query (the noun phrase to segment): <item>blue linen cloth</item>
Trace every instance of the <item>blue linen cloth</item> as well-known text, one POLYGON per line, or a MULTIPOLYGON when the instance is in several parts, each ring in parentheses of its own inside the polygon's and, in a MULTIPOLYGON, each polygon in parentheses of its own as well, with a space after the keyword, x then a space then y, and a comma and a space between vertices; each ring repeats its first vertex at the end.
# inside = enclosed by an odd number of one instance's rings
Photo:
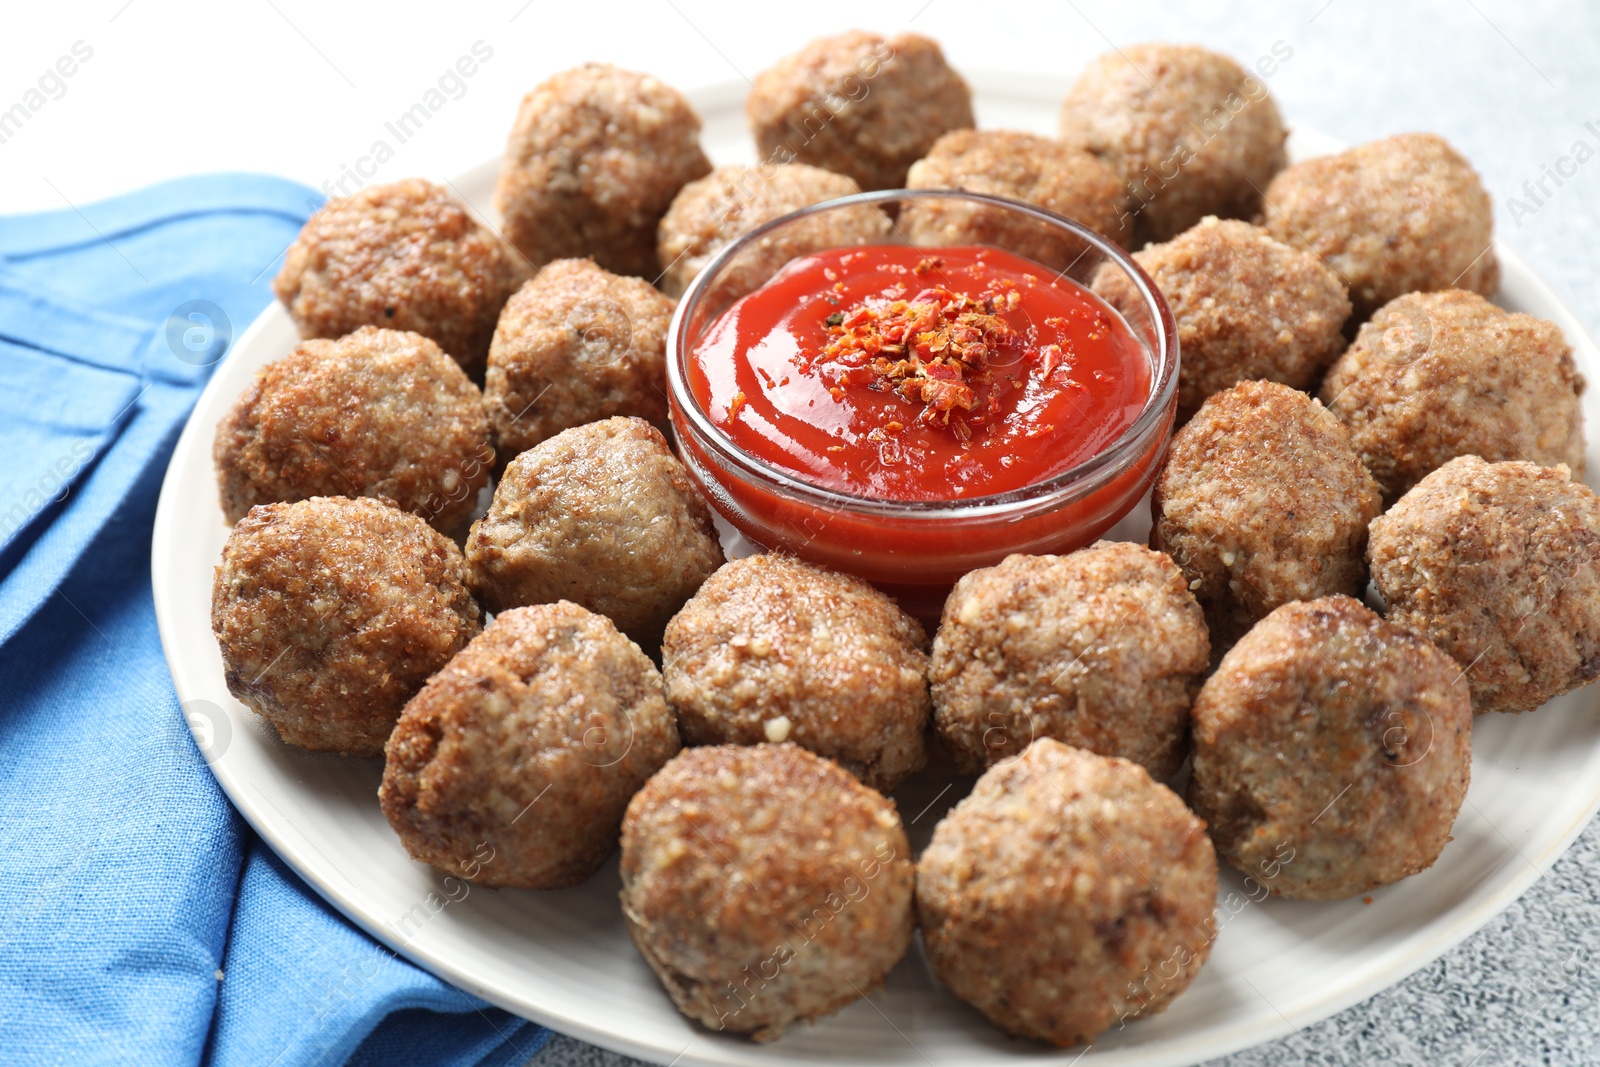
POLYGON ((0 1062, 7 1064, 381 1064, 497 1065, 523 1063, 543 1045, 548 1033, 441 982, 378 945, 327 906, 251 833, 224 797, 186 729, 160 648, 150 590, 150 538, 157 492, 181 423, 228 344, 271 298, 267 287, 279 257, 320 198, 300 185, 261 176, 221 175, 181 180, 95 205, 0 219, 0 1062))

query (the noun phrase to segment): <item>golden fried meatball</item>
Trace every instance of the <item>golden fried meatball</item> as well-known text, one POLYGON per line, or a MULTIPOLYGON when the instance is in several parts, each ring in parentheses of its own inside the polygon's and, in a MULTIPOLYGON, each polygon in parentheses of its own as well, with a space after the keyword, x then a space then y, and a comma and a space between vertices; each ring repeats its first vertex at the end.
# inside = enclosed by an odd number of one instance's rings
POLYGON ((1284 170, 1267 188, 1262 206, 1263 225, 1276 239, 1316 255, 1338 273, 1349 289, 1356 322, 1364 321, 1378 308, 1405 293, 1460 288, 1492 297, 1499 288, 1500 271, 1492 243, 1492 203, 1475 170, 1441 136, 1412 132, 1365 144, 1334 155, 1310 159, 1284 170))
POLYGON ((458 364, 430 340, 414 333, 364 327, 339 340, 309 340, 259 371, 218 426, 213 449, 223 510, 229 522, 236 522, 256 504, 338 495, 384 497, 448 534, 465 525, 493 464, 481 394, 458 364))
POLYGON ((552 889, 576 886, 593 874, 616 847, 623 814, 630 799, 681 747, 655 665, 606 619, 565 601, 504 611, 432 678, 406 706, 385 749, 386 764, 379 797, 385 815, 412 857, 448 873, 485 886, 552 889))
POLYGON ((916 905, 929 965, 950 990, 1008 1032, 1065 1046, 1087 1041, 1122 1021, 1162 1011, 1194 979, 1210 952, 1218 884, 1216 857, 1203 825, 1173 792, 1136 764, 1040 738, 1017 759, 995 765, 937 827, 917 866, 916 905))
POLYGON ((665 339, 674 304, 642 279, 616 276, 587 260, 567 259, 548 263, 511 298, 502 312, 489 353, 483 398, 502 463, 563 430, 613 416, 637 416, 666 429, 665 339))
MULTIPOLYGON (((1047 138, 1025 133, 995 130, 957 130, 940 137, 926 156, 912 166, 905 183, 911 189, 957 189, 1026 202, 1067 217, 1126 247, 1132 239, 1127 190, 1120 176, 1088 152, 1047 138)), ((924 200, 905 203, 897 227, 913 243, 928 246, 986 244, 1000 247, 1060 270, 1082 251, 1083 245, 1033 221, 1000 210, 958 201, 924 200)))
POLYGON ((1600 498, 1562 467, 1546 468, 1523 462, 1488 463, 1473 455, 1452 460, 1424 479, 1372 525, 1368 551, 1375 583, 1385 599, 1389 618, 1426 636, 1463 664, 1476 711, 1524 711, 1600 677, 1600 498))
POLYGON ((1060 123, 1061 140, 1099 155, 1128 185, 1138 242, 1168 240, 1211 214, 1226 218, 1251 218, 1260 210, 1261 191, 1285 163, 1286 129, 1266 86, 1228 57, 1194 45, 1151 43, 1132 46, 1102 55, 1088 65, 1064 101, 1060 123))
POLYGON ((568 599, 611 618, 623 632, 654 652, 665 624, 724 560, 708 506, 658 430, 641 419, 619 417, 565 430, 518 456, 503 473, 488 513, 474 524, 465 549, 472 586, 489 611, 568 599))
POLYGON ((930 706, 926 683, 926 636, 920 624, 900 610, 891 599, 863 581, 777 554, 765 554, 729 562, 711 576, 668 625, 662 649, 668 699, 677 711, 686 745, 791 741, 834 760, 872 786, 886 792, 925 763, 924 737, 930 706))
POLYGON ((1366 584, 1365 550, 1368 525, 1382 508, 1378 488, 1355 451, 1343 426, 1316 401, 1296 390, 1272 382, 1243 382, 1208 399, 1197 415, 1173 436, 1152 496, 1152 545, 1170 554, 1205 611, 1215 650, 1220 653, 1271 611, 1284 603, 1338 593, 1360 595, 1366 584))
POLYGON ((417 517, 372 498, 314 497, 303 501, 257 505, 232 530, 214 577, 211 623, 220 648, 228 691, 273 725, 285 742, 309 749, 358 756, 378 755, 404 705, 422 685, 480 630, 480 612, 465 584, 466 568, 457 546, 417 517))
MULTIPOLYGON (((1308 253, 1287 246, 1250 223, 1208 217, 1168 242, 1150 245, 1132 256, 1161 290, 1177 322, 1180 353, 1177 418, 1187 420, 1208 397, 1241 381, 1265 379, 1301 389, 1312 387, 1345 346, 1342 327, 1352 307, 1338 275, 1308 253)), ((1144 304, 1125 271, 1103 266, 1094 282, 1094 289, 1133 322, 1144 304)))
POLYGON ((1162 779, 1176 773, 1183 759, 1190 705, 1210 660, 1204 617, 1182 574, 1164 554, 1131 543, 1102 541, 1066 556, 1011 555, 998 565, 973 571, 959 581, 948 598, 933 647, 930 675, 938 736, 963 773, 978 774, 994 763, 1016 756, 1038 737, 1048 737, 1105 755, 1129 758, 1162 779))
POLYGON ((913 929, 912 901, 915 870, 895 805, 835 765, 793 744, 688 748, 650 780, 629 805, 622 833, 622 909, 630 935, 680 1011, 712 1030, 751 1035, 760 1042, 776 1039, 787 1025, 824 1016, 877 989, 909 946, 913 929))
POLYGON ((495 205, 502 217, 505 235, 535 267, 560 258, 591 257, 602 267, 617 274, 656 277, 655 237, 659 220, 683 185, 710 172, 710 163, 699 145, 700 119, 681 93, 652 77, 603 64, 591 63, 554 75, 526 94, 509 137, 495 193, 495 205))
POLYGON ((908 168, 946 131, 974 126, 970 92, 965 82, 948 65, 936 41, 916 34, 902 33, 890 38, 859 30, 817 39, 756 76, 745 110, 763 160, 775 163, 803 162, 849 176, 864 190, 903 187, 908 168))
POLYGON ((1489 460, 1524 460, 1544 465, 1563 463, 1581 476, 1584 468, 1583 418, 1579 398, 1585 386, 1567 341, 1557 325, 1525 314, 1505 312, 1473 292, 1451 290, 1399 297, 1379 310, 1330 370, 1320 390, 1323 403, 1348 426, 1357 449, 1390 502, 1451 458, 1471 454, 1489 460))
MULTIPOLYGON (((719 167, 706 177, 685 185, 663 218, 658 233, 658 254, 663 272, 662 287, 670 296, 681 296, 691 282, 717 253, 749 230, 807 206, 861 191, 851 178, 801 163, 719 167)), ((724 269, 714 301, 727 304, 762 285, 793 258, 832 248, 886 241, 891 223, 883 212, 868 204, 842 211, 830 211, 784 226, 741 254, 724 269)))
POLYGON ((338 338, 367 325, 418 333, 434 341, 475 379, 480 379, 496 320, 507 299, 529 275, 525 263, 512 248, 476 220, 444 188, 417 178, 367 188, 348 198, 331 200, 312 215, 289 250, 272 286, 305 338, 338 338))
POLYGON ((1286 604, 1268 615, 1228 652, 1199 695, 1193 708, 1193 774, 1187 799, 1207 822, 1218 853, 1276 894, 1297 899, 1345 899, 1400 880, 1432 866, 1446 844, 1470 779, 1472 709, 1460 665, 1422 636, 1385 620, 1351 597, 1337 595, 1286 604))

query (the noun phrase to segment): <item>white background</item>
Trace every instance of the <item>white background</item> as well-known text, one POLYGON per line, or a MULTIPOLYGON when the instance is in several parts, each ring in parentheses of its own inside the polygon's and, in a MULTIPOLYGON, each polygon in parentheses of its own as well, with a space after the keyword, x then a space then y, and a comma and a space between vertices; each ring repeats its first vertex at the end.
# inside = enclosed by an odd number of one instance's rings
MULTIPOLYGON (((1413 128, 1437 130, 1472 158, 1495 197, 1499 234, 1540 272, 1595 333, 1600 331, 1600 159, 1590 160, 1559 188, 1525 191, 1582 138, 1600 152, 1600 5, 1591 0, 1296 0, 1286 3, 955 0, 784 4, 652 0, 636 4, 577 2, 334 3, 329 0, 98 0, 92 3, 8 4, 0 30, 0 112, 19 102, 79 40, 94 53, 0 150, 0 213, 65 208, 179 175, 221 170, 267 170, 319 187, 367 152, 387 122, 412 106, 479 40, 494 51, 465 86, 372 180, 451 175, 498 153, 521 95, 548 73, 588 60, 608 60, 686 87, 747 77, 812 36, 857 25, 887 31, 909 27, 940 39, 957 68, 1008 68, 1070 75, 1107 47, 1149 39, 1196 40, 1248 62, 1283 40, 1295 54, 1268 83, 1286 117, 1354 143, 1413 128)), ((1468 1063, 1592 1063, 1600 1060, 1593 975, 1553 998, 1522 976, 1551 971, 1569 943, 1600 924, 1600 876, 1581 865, 1600 865, 1600 835, 1593 826, 1567 859, 1502 920, 1399 988, 1271 1049, 1241 1055, 1229 1063, 1468 1063)), ((592 1062, 597 1053, 561 1042, 539 1057, 543 1063, 592 1062)))

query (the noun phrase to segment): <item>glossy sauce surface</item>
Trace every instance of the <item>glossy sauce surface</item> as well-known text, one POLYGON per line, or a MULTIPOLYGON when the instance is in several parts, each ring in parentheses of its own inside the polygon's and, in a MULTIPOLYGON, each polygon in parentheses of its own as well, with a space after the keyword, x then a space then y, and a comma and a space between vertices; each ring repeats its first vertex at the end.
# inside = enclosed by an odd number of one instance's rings
POLYGON ((1148 359, 1122 319, 1078 283, 1000 249, 980 247, 865 246, 832 250, 797 259, 764 286, 733 304, 704 334, 689 359, 689 386, 703 410, 740 448, 813 485, 866 497, 907 501, 970 499, 1022 488, 1063 473, 1116 440, 1140 414, 1150 390, 1148 359))

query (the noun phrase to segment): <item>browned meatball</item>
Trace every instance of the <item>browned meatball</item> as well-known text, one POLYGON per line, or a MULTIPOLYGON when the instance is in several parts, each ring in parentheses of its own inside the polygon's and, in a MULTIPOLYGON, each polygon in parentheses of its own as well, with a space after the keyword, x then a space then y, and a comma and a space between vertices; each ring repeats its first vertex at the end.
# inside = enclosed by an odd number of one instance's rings
POLYGON ((1349 427, 1356 447, 1390 502, 1452 457, 1471 454, 1490 460, 1525 460, 1545 465, 1563 463, 1581 475, 1584 468, 1583 418, 1579 398, 1585 386, 1565 337, 1555 324, 1526 314, 1505 312, 1473 292, 1450 291, 1402 296, 1381 308, 1329 372, 1319 392, 1324 404, 1349 427))
POLYGON ((348 198, 332 200, 314 213, 290 248, 273 287, 305 338, 338 338, 367 325, 414 332, 433 340, 474 378, 479 380, 500 308, 530 273, 520 256, 492 232, 480 224, 443 188, 417 178, 368 188, 348 198))
POLYGON ((547 79, 524 97, 507 144, 494 198, 507 237, 536 267, 559 258, 591 256, 601 267, 619 274, 656 277, 655 243, 657 223, 682 185, 709 172, 710 164, 699 144, 700 119, 681 93, 651 76, 591 62, 547 79))
POLYGON ((1171 554, 1205 611, 1216 651, 1226 649, 1260 619, 1284 603, 1338 593, 1359 595, 1367 583, 1364 559, 1368 525, 1381 509, 1378 488, 1356 453, 1343 426, 1317 402, 1299 391, 1271 382, 1244 382, 1213 396, 1173 438, 1153 492, 1151 545, 1171 554))
POLYGON ((1430 638, 1464 666, 1476 711, 1524 711, 1600 677, 1600 498, 1561 467, 1545 468, 1522 462, 1489 463, 1470 455, 1451 461, 1425 478, 1372 526, 1369 554, 1374 579, 1386 602, 1389 618, 1430 638))
POLYGON ((549 263, 511 298, 502 312, 489 355, 483 398, 502 463, 564 429, 615 416, 636 416, 666 428, 665 338, 674 305, 642 279, 613 275, 588 260, 567 259, 549 263))
POLYGON ((1408 292, 1461 288, 1493 297, 1499 286, 1500 271, 1492 243, 1492 203, 1475 170, 1444 139, 1434 134, 1414 133, 1386 138, 1333 155, 1311 159, 1284 170, 1266 189, 1262 224, 1279 240, 1319 256, 1337 272, 1348 287, 1357 323, 1363 321, 1382 305, 1408 292))
POLYGON ((662 648, 668 700, 676 709, 686 745, 791 741, 836 761, 870 785, 886 792, 925 763, 924 734, 930 710, 926 681, 925 631, 888 597, 857 578, 822 569, 779 554, 765 554, 729 562, 713 575, 669 623, 662 648))
POLYGON ((297 502, 257 505, 232 529, 214 578, 211 623, 219 644, 229 692, 267 720, 287 743, 314 750, 358 756, 377 756, 408 699, 480 629, 480 612, 465 584, 465 565, 455 544, 415 516, 372 498, 317 497, 297 502))
POLYGON ((235 523, 256 504, 338 495, 383 497, 449 534, 465 524, 493 465, 481 395, 459 366, 434 343, 418 334, 365 327, 337 341, 309 340, 259 371, 218 427, 213 449, 224 514, 235 523))
MULTIPOLYGON (((1127 190, 1120 176, 1088 152, 1033 134, 994 130, 957 130, 940 137, 926 156, 911 167, 905 183, 911 189, 958 189, 1024 201, 1072 219, 1126 247, 1132 239, 1127 190)), ((1058 269, 1082 250, 1082 245, 1009 213, 955 201, 909 201, 899 217, 899 230, 914 243, 928 246, 982 244, 998 246, 1058 269)))
POLYGON ((1202 689, 1193 709, 1193 769, 1188 801, 1209 826, 1218 853, 1276 894, 1297 899, 1345 899, 1400 880, 1432 866, 1444 847, 1469 783, 1472 709, 1461 667, 1422 636, 1384 620, 1349 596, 1286 603, 1257 625, 1226 656, 1202 689))
POLYGON ((916 905, 928 961, 937 977, 1006 1032, 1067 1046, 1088 1040, 1127 1019, 1161 1011, 1192 981, 1209 954, 1218 884, 1216 859, 1203 825, 1175 794, 1133 762, 1094 754, 1042 737, 1017 758, 994 766, 937 827, 917 866, 916 905))
POLYGON ((505 470, 488 513, 474 524, 465 549, 473 587, 489 611, 569 599, 611 618, 623 632, 653 651, 659 644, 663 626, 724 559, 708 507, 657 429, 640 419, 619 417, 566 430, 522 453, 505 470))
POLYGON ((792 744, 688 748, 648 782, 628 806, 622 837, 622 909, 631 937, 681 1012, 709 1028, 773 1041, 789 1024, 825 1016, 878 988, 909 946, 913 928, 912 898, 915 873, 907 840, 892 802, 858 782, 836 765, 792 744))
POLYGON ((483 886, 552 889, 574 886, 592 875, 616 847, 623 814, 630 799, 681 747, 655 665, 606 619, 565 601, 503 611, 408 703, 385 749, 386 765, 379 796, 384 813, 413 858, 483 886))
POLYGON ((1048 737, 1105 755, 1123 757, 1142 764, 1157 777, 1171 777, 1182 763, 1190 705, 1210 660, 1204 617, 1182 574, 1164 554, 1130 543, 1104 541, 1066 556, 1009 556, 999 565, 973 571, 959 580, 947 601, 933 648, 930 672, 937 733, 963 773, 977 774, 996 762, 1017 756, 1037 737, 1048 737))
MULTIPOLYGON (((1179 420, 1188 419, 1208 397, 1241 381, 1265 379, 1301 389, 1313 386, 1345 346, 1342 327, 1352 308, 1340 278, 1314 256, 1279 242, 1257 227, 1244 222, 1209 217, 1165 244, 1151 245, 1133 255, 1163 294, 1176 319, 1181 356, 1178 393, 1179 420)), ((1093 287, 1132 321, 1144 302, 1126 274, 1118 269, 1102 268, 1093 287)))
MULTIPOLYGON (((861 192, 851 178, 804 164, 765 164, 756 167, 724 166, 683 188, 662 220, 658 233, 658 255, 663 270, 662 287, 668 294, 679 297, 713 257, 742 234, 806 206, 861 192)), ((717 301, 729 303, 763 284, 792 259, 826 249, 885 241, 891 229, 888 217, 870 204, 843 211, 826 212, 782 228, 744 252, 722 273, 717 301)))
POLYGON ((924 155, 943 132, 974 126, 971 95, 966 83, 949 67, 936 41, 906 32, 890 38, 858 30, 810 41, 804 48, 757 75, 746 101, 746 113, 763 159, 773 163, 803 162, 846 175, 866 190, 902 187, 910 165, 924 155))
POLYGON ((1194 45, 1148 43, 1104 54, 1088 65, 1064 101, 1060 126, 1062 139, 1102 157, 1128 184, 1138 240, 1168 240, 1208 216, 1251 218, 1260 209, 1261 191, 1285 163, 1286 128, 1265 85, 1228 57, 1194 45))

